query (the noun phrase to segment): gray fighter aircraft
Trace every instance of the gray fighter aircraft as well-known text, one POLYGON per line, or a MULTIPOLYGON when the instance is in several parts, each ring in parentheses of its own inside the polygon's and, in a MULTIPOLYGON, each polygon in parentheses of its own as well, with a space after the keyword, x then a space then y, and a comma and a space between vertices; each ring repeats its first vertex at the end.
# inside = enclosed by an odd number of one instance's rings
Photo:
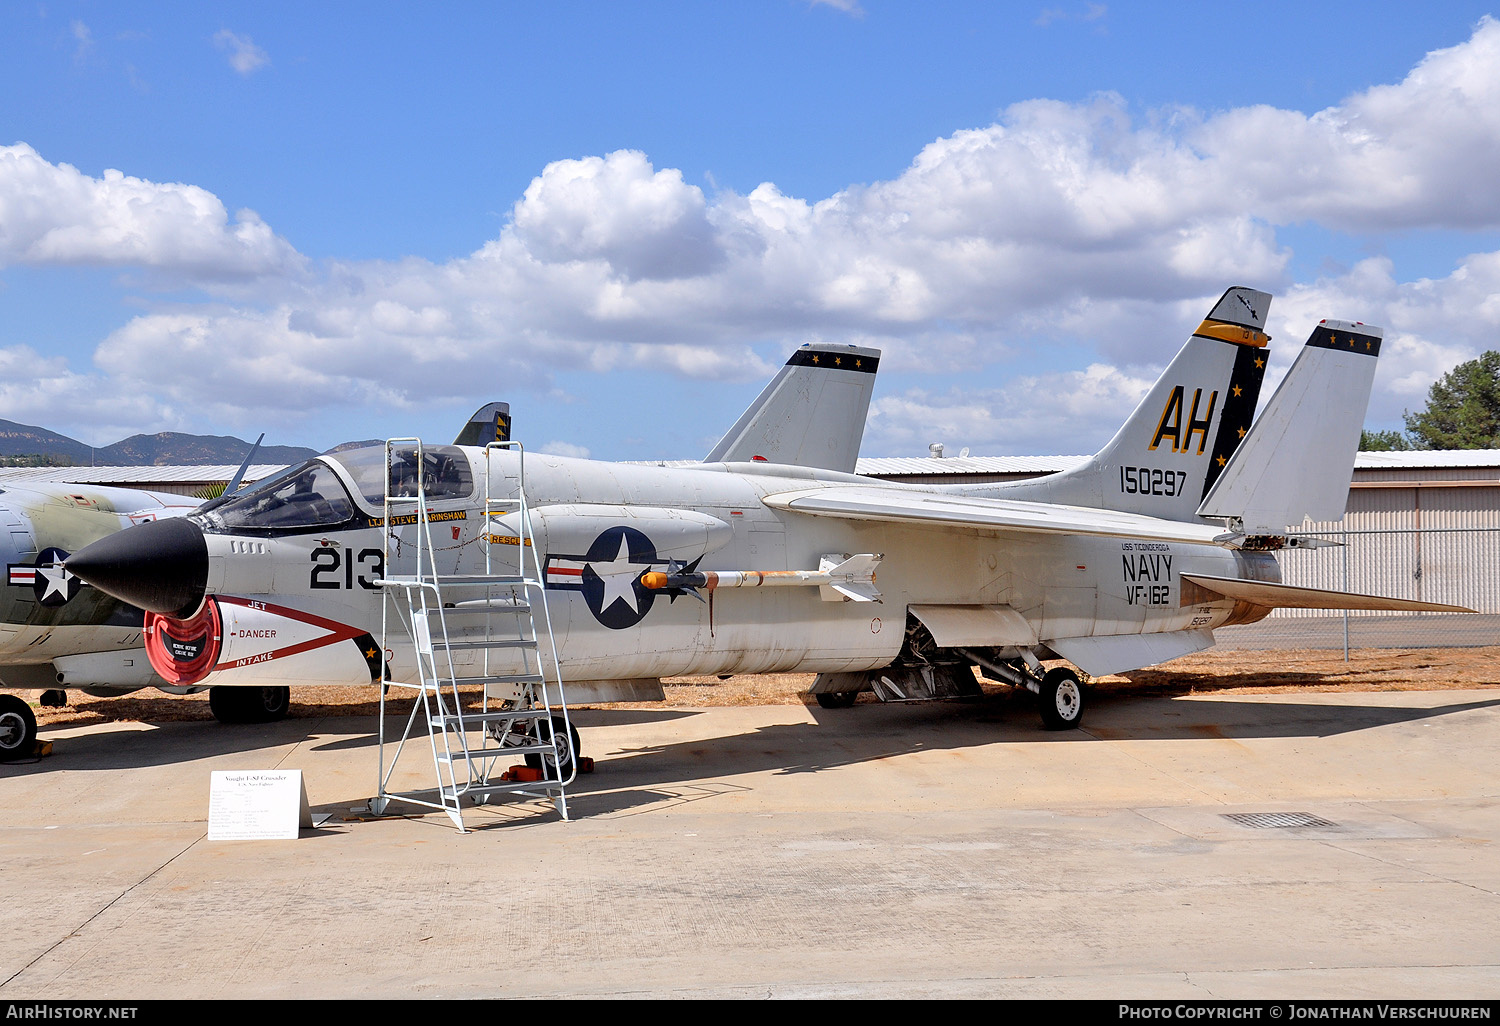
MULTIPOLYGON (((1383 333, 1357 322, 1320 321, 1260 418, 1251 425, 1266 359, 1266 293, 1232 287, 1216 304, 1112 440, 1090 462, 1067 472, 1020 483, 907 487, 852 474, 879 353, 828 344, 803 347, 703 463, 686 467, 626 465, 482 448, 399 443, 326 455, 211 510, 130 528, 91 544, 64 561, 66 570, 146 611, 147 651, 155 671, 178 684, 362 683, 411 679, 422 645, 394 638, 379 646, 382 584, 413 573, 419 530, 437 539, 431 557, 441 573, 517 572, 524 556, 539 566, 570 702, 661 697, 661 676, 815 670, 818 702, 846 706, 864 689, 888 700, 976 693, 976 673, 1037 692, 1046 727, 1075 727, 1084 711, 1081 676, 1055 659, 1097 675, 1154 664, 1213 645, 1213 628, 1261 619, 1275 607, 1453 610, 1457 607, 1280 585, 1275 550, 1287 543, 1286 524, 1340 518, 1383 333), (419 494, 426 517, 388 513, 387 496, 419 494), (524 477, 525 513, 497 514, 484 496, 517 500, 524 477)), ((495 674, 500 653, 454 644, 451 658, 495 674)))
MULTIPOLYGON (((0 678, 7 687, 48 689, 75 685, 89 691, 98 680, 110 681, 110 693, 123 693, 163 681, 153 671, 142 648, 142 611, 85 585, 62 565, 69 554, 104 536, 135 524, 189 513, 200 502, 178 495, 128 489, 38 483, 0 487, 0 558, 5 564, 7 581, 0 595, 0 678)), ((13 695, 0 695, 0 760, 31 753, 36 730, 35 718, 26 702, 13 695)))

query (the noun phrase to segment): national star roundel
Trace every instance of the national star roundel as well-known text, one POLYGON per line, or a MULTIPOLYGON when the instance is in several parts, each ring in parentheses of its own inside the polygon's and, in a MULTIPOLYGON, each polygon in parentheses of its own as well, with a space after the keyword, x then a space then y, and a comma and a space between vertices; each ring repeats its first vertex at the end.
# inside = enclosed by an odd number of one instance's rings
POLYGON ((654 602, 655 594, 640 583, 640 576, 653 566, 664 562, 658 558, 652 540, 639 530, 624 525, 607 529, 598 535, 586 553, 580 555, 552 554, 547 557, 546 584, 550 590, 580 590, 592 615, 607 628, 619 630, 635 626, 645 617, 654 602))
POLYGON ((30 585, 39 604, 50 607, 62 606, 77 595, 83 583, 61 565, 69 556, 68 551, 55 547, 47 547, 39 553, 34 564, 28 565, 11 564, 8 569, 10 585, 30 585))

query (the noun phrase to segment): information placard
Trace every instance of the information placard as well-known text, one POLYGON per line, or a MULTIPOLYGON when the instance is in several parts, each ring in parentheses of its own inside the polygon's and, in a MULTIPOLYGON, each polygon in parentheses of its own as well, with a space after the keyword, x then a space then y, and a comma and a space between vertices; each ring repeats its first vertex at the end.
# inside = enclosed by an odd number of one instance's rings
POLYGON ((312 828, 312 821, 301 770, 247 770, 243 771, 211 771, 208 840, 297 839, 299 828, 312 828))

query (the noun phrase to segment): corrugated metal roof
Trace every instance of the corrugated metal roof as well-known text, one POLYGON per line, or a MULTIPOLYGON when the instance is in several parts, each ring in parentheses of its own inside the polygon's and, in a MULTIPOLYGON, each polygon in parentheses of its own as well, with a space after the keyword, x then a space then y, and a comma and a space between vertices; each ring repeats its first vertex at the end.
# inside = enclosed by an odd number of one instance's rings
POLYGON ((1500 449, 1474 449, 1470 450, 1432 450, 1377 452, 1361 452, 1357 454, 1355 469, 1415 469, 1488 467, 1500 468, 1500 449))
POLYGON ((864 475, 885 477, 927 475, 1004 474, 1042 474, 1065 470, 1083 463, 1091 457, 1059 455, 1061 456, 923 457, 862 458, 857 461, 856 472, 864 475))
MULTIPOLYGON (((0 481, 9 481, 19 484, 29 481, 59 483, 125 486, 148 486, 152 484, 183 483, 201 483, 229 481, 239 469, 239 465, 200 465, 193 466, 64 467, 18 467, 0 468, 0 481)), ((279 471, 286 465, 251 465, 246 475, 246 481, 258 481, 279 471)))

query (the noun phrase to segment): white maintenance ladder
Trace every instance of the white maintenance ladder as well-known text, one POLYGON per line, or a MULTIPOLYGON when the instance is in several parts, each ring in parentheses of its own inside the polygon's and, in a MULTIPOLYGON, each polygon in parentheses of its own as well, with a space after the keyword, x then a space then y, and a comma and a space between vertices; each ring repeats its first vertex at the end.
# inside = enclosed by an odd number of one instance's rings
POLYGON ((568 716, 546 600, 544 576, 534 546, 524 487, 524 451, 518 442, 498 442, 486 447, 481 535, 476 542, 484 549, 483 573, 439 573, 427 497, 427 453, 417 437, 387 440, 383 534, 386 575, 376 583, 384 589, 381 644, 388 653, 395 634, 409 635, 416 663, 414 680, 388 680, 380 695, 378 792, 369 805, 378 816, 394 801, 445 811, 463 833, 462 797, 482 804, 495 794, 510 793, 550 798, 564 820, 568 818, 565 789, 577 775, 578 741, 568 716), (436 779, 436 801, 423 792, 394 793, 388 788, 407 741, 423 730, 428 734, 436 779), (392 687, 414 690, 418 696, 399 739, 386 739, 385 694, 392 687), (494 454, 501 449, 517 450, 515 498, 496 493, 494 454), (412 573, 399 575, 390 572, 402 543, 393 544, 397 526, 413 526, 412 573), (495 573, 491 556, 495 543, 516 547, 518 573, 495 573), (541 779, 511 779, 506 771, 515 758, 524 756, 529 770, 541 779), (518 536, 495 534, 497 519, 515 513, 518 536), (454 652, 478 653, 478 659, 460 657, 463 675, 455 670, 454 652), (415 467, 414 474, 397 474, 408 463, 415 467), (386 745, 396 747, 387 764, 386 745))

